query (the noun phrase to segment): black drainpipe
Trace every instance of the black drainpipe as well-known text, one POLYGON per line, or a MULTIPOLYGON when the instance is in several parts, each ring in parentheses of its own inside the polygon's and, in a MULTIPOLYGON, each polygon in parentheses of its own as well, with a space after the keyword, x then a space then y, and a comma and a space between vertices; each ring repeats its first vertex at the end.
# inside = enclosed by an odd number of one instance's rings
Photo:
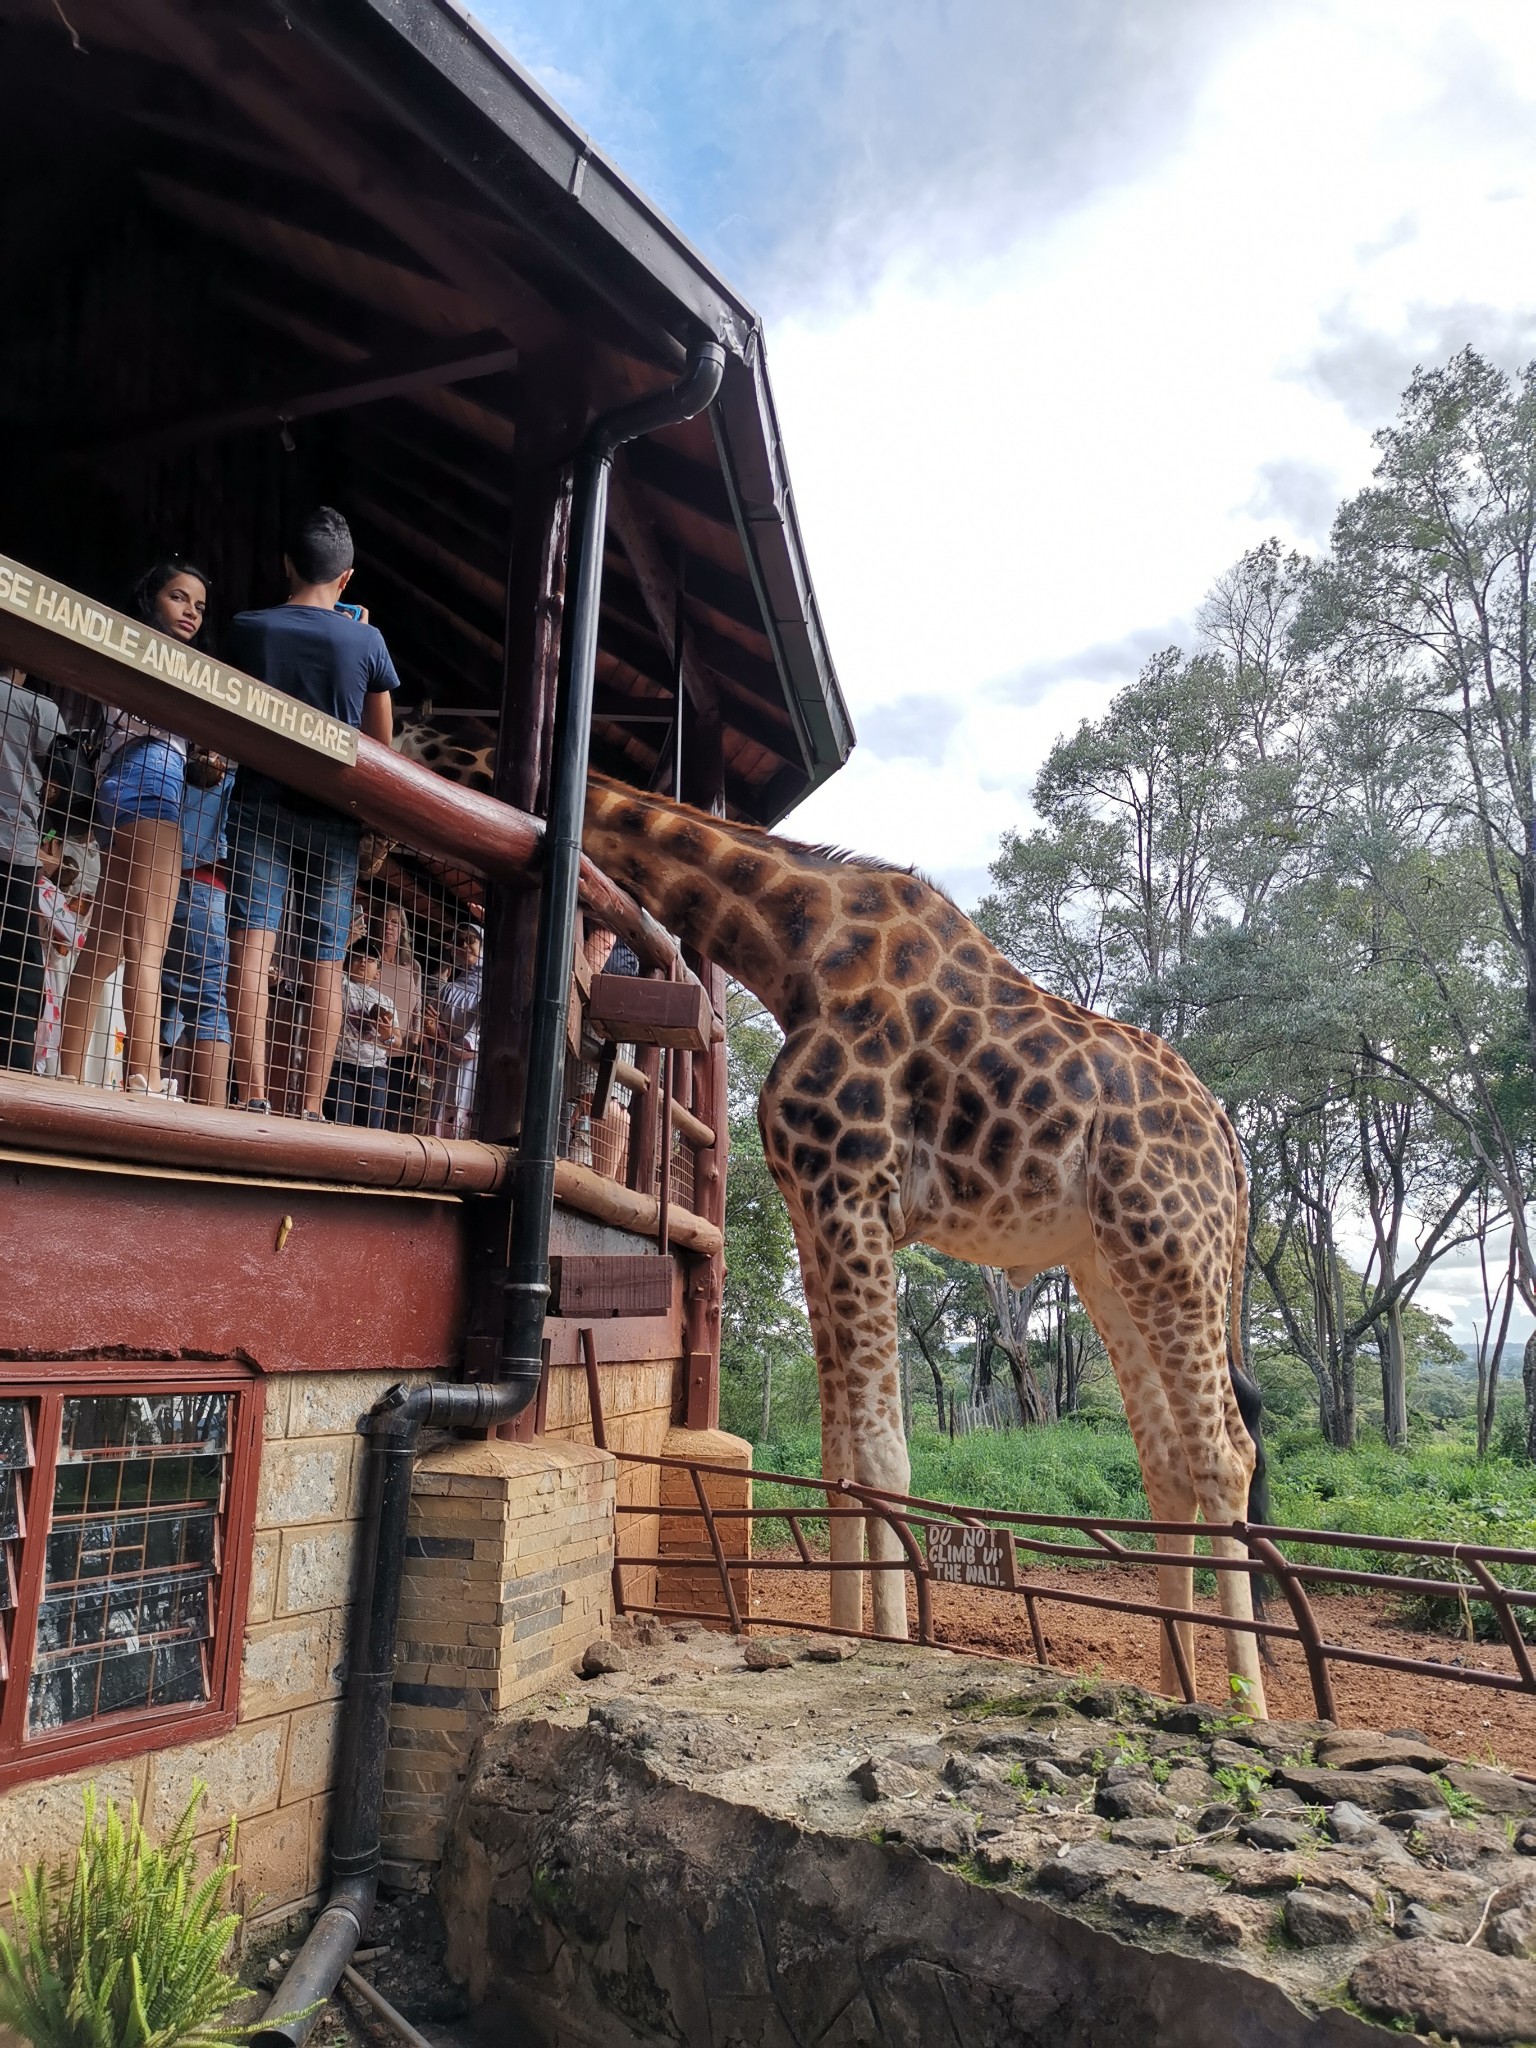
POLYGON ((390 1389, 367 1418, 370 1473, 363 1570, 343 1720, 343 1743, 332 1825, 330 1895, 268 2007, 252 2048, 299 2048, 360 1942, 375 1901, 381 1852, 380 1827, 400 1593, 416 1447, 422 1426, 484 1429, 512 1419, 534 1399, 540 1381, 542 1333, 548 1293, 548 1251, 594 685, 608 486, 614 452, 623 443, 707 409, 720 387, 725 351, 710 340, 694 350, 683 379, 671 389, 613 411, 593 422, 578 457, 575 492, 574 570, 554 739, 554 776, 547 824, 523 1124, 512 1179, 513 1217, 497 1381, 390 1389))

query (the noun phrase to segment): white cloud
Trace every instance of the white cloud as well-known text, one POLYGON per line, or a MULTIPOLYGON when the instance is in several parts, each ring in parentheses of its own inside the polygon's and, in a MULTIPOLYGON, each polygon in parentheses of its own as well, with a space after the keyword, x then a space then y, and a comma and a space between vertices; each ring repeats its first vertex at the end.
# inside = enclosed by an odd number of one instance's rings
POLYGON ((791 828, 920 864, 970 900, 1003 829, 1023 820, 1027 785, 1054 736, 1102 707, 1138 657, 1155 650, 1236 555, 1271 532, 1312 548, 1326 535, 1328 500, 1368 480, 1371 428, 1386 421, 1413 362, 1441 360, 1470 340, 1507 361, 1536 341, 1536 296, 1524 254, 1536 239, 1536 11, 1516 0, 1317 0, 1275 11, 1206 74, 1179 144, 1134 183, 1107 188, 985 257, 937 269, 921 253, 893 261, 855 314, 779 320, 769 329, 774 379, 818 592, 851 710, 877 740, 798 813, 791 828), (900 707, 920 699, 943 705, 927 750, 900 707))

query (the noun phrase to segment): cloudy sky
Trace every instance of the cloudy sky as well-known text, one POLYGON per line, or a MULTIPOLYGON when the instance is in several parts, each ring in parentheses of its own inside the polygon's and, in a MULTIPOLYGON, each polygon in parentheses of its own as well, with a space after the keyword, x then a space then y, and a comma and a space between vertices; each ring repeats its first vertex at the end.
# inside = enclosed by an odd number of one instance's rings
MULTIPOLYGON (((796 829, 924 866, 968 904, 980 893, 1001 831, 1027 818, 1030 781, 1053 737, 1100 708, 1151 652, 1180 638, 1214 576, 1270 532, 1311 550, 1324 543, 1337 501, 1369 477, 1372 430, 1388 419, 1410 370, 1471 342, 1510 365, 1536 350, 1536 7, 1528 0, 479 0, 489 25, 760 309, 816 588, 861 742, 848 768, 796 815, 796 829)), ((1448 1273, 1434 1305, 1461 1310, 1473 1276, 1448 1273)))

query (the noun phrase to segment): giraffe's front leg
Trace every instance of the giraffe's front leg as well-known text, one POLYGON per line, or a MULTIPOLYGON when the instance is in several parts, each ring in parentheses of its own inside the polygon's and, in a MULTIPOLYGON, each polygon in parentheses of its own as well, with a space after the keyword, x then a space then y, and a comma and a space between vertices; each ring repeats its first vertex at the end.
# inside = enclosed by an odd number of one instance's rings
MULTIPOLYGON (((901 1412, 895 1272, 885 1203, 872 1200, 819 1220, 817 1234, 824 1311, 846 1404, 852 1456, 851 1476, 865 1485, 904 1495, 910 1487, 910 1467, 901 1412)), ((862 1524, 869 1559, 883 1568, 871 1572, 874 1631, 903 1640, 908 1635, 907 1571, 894 1568, 905 1558, 901 1541, 885 1519, 872 1515, 862 1524)), ((861 1627, 862 1579, 851 1573, 834 1574, 834 1617, 842 1627, 861 1627), (840 1583, 860 1583, 859 1609, 846 1597, 837 1605, 840 1583)), ((855 1547, 862 1527, 852 1519, 832 1527, 847 1530, 855 1547)))
MULTIPOLYGON (((796 1182, 781 1182, 800 1259, 802 1283, 817 1362, 821 1413, 822 1477, 831 1480, 856 1476, 853 1430, 846 1387, 822 1277, 819 1241, 807 1220, 796 1182)), ((850 1495, 828 1497, 829 1508, 850 1512, 834 1514, 829 1523, 830 1552, 833 1563, 843 1568, 829 1574, 829 1617, 832 1627, 848 1633, 862 1633, 864 1573, 847 1568, 864 1561, 864 1523, 851 1514, 858 1504, 850 1495)))

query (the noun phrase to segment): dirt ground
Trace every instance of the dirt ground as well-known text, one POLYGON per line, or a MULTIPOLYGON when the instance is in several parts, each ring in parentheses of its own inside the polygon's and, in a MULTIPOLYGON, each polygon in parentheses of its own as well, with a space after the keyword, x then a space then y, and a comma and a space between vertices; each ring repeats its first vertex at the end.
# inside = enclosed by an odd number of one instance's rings
MULTIPOLYGON (((1334 1662, 1330 1668, 1341 1725, 1415 1729, 1469 1759, 1536 1774, 1536 1699, 1432 1678, 1334 1662)), ((1053 1668, 1158 1685, 1158 1629, 1150 1618, 1058 1603, 1042 1603, 1039 1611, 1053 1668)), ((1429 1658, 1509 1673, 1512 1661, 1501 1645, 1471 1644, 1414 1629, 1394 1620, 1384 1600, 1367 1594, 1312 1595, 1325 1642, 1405 1657, 1429 1658)), ((1035 1661, 1025 1604, 1014 1595, 937 1585, 934 1590, 935 1629, 941 1643, 1035 1661)), ((754 1577, 754 1614, 786 1620, 826 1621, 828 1580, 820 1574, 774 1570, 754 1577)), ((1265 1674, 1270 1714, 1276 1718, 1309 1717, 1316 1711, 1300 1645, 1280 1641, 1272 1647, 1276 1665, 1265 1674)), ((1197 1680, 1202 1697, 1221 1700, 1226 1694, 1224 1652, 1219 1630, 1197 1631, 1197 1680)), ((1093 1593, 1144 1600, 1149 1596, 1150 1575, 1143 1570, 1105 1566, 1090 1574, 1093 1593)), ((1031 1569, 1031 1581, 1085 1590, 1085 1573, 1031 1569)), ((1275 1620, 1290 1619, 1282 1600, 1272 1606, 1275 1620)), ((915 1635, 916 1604, 909 1602, 915 1635)))

